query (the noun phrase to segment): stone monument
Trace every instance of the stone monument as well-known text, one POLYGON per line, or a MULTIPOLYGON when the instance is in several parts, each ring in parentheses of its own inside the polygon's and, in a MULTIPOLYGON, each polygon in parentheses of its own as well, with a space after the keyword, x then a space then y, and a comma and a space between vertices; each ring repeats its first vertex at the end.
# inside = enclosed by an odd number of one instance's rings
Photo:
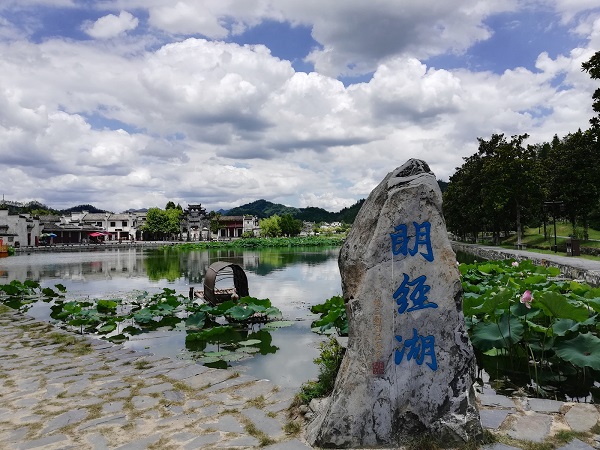
POLYGON ((475 368, 474 354, 465 328, 462 310, 462 290, 455 254, 450 245, 442 212, 441 192, 434 175, 424 161, 412 159, 388 175, 371 193, 362 207, 340 252, 339 265, 349 322, 348 347, 335 383, 334 391, 314 420, 308 425, 307 438, 313 446, 338 448, 398 446, 420 437, 427 436, 449 444, 480 440, 482 431, 473 388, 475 368))

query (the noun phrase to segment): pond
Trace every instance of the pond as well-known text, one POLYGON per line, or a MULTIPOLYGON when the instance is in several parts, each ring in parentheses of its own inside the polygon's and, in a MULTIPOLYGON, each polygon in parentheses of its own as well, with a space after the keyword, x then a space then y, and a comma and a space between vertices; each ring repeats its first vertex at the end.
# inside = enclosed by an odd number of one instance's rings
MULTIPOLYGON (((138 248, 117 249, 93 252, 36 253, 3 259, 0 268, 0 284, 6 284, 13 280, 23 281, 28 280, 38 281, 42 287, 54 287, 57 283, 66 286, 67 299, 95 299, 124 298, 134 292, 160 293, 165 287, 187 297, 190 287, 201 289, 203 276, 210 264, 219 260, 233 262, 243 267, 247 274, 250 295, 259 299, 268 298, 282 313, 283 319, 294 321, 292 326, 266 332, 255 324, 245 338, 261 339, 260 351, 252 357, 228 364, 237 370, 259 378, 269 379, 282 386, 296 388, 307 380, 316 376, 318 369, 312 360, 319 355, 319 343, 327 339, 310 331, 310 323, 318 317, 309 312, 310 306, 323 302, 332 296, 341 294, 341 284, 337 261, 339 248, 311 248, 248 250, 209 250, 178 252, 171 249, 149 250, 138 248)), ((135 336, 123 344, 127 349, 148 350, 157 355, 193 360, 197 351, 192 344, 186 345, 186 333, 180 330, 157 330, 135 336)), ((36 302, 27 313, 40 320, 49 320, 51 312, 50 303, 36 302)))
MULTIPOLYGON (((341 281, 337 261, 339 248, 309 248, 249 250, 210 250, 178 252, 172 249, 150 250, 139 248, 116 249, 92 252, 46 253, 23 255, 2 259, 0 267, 0 284, 29 280, 38 281, 42 287, 54 287, 57 283, 66 286, 67 299, 100 299, 131 298, 142 292, 157 294, 167 288, 186 298, 191 287, 201 290, 204 273, 214 261, 228 261, 242 266, 246 272, 251 297, 268 300, 282 312, 282 319, 293 322, 289 327, 272 329, 256 324, 236 332, 237 342, 254 342, 253 347, 236 349, 248 352, 240 359, 225 357, 212 367, 227 367, 260 378, 266 378, 284 387, 296 388, 309 379, 316 377, 319 368, 312 362, 319 354, 319 346, 326 338, 311 331, 310 325, 318 316, 310 312, 310 307, 341 293, 341 281)), ((157 327, 133 336, 123 343, 124 347, 174 358, 196 360, 206 364, 206 354, 228 352, 228 345, 191 342, 185 337, 191 334, 182 328, 157 327)), ((491 357, 477 351, 479 381, 499 393, 509 395, 525 390, 531 396, 532 367, 519 367, 511 358, 491 357)), ((550 397, 596 403, 600 397, 599 373, 592 373, 582 381, 579 376, 553 380, 544 378, 545 385, 554 385, 550 397)), ((40 320, 50 320, 53 313, 49 303, 35 302, 27 313, 40 320)), ((458 254, 460 262, 469 262, 468 255, 458 254)))

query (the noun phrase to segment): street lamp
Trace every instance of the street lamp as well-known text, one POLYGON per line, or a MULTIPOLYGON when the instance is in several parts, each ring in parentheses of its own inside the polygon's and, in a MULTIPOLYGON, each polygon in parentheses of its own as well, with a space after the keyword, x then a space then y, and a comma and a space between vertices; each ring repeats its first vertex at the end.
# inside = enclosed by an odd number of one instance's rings
POLYGON ((556 219, 556 206, 560 206, 561 210, 563 209, 564 205, 562 201, 551 201, 547 202, 544 202, 544 205, 545 209, 550 206, 552 206, 553 223, 554 229, 554 252, 557 253, 557 240, 556 219))

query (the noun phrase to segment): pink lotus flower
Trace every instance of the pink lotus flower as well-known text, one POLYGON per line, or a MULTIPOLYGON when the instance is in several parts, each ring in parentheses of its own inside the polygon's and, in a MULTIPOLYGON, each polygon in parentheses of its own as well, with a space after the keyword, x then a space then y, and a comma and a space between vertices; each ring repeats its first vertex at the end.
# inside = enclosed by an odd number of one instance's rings
POLYGON ((520 264, 516 261, 513 261, 512 263, 512 267, 518 267, 519 265, 520 264))
POLYGON ((522 295, 520 299, 521 304, 522 302, 529 310, 531 307, 531 303, 533 299, 533 296, 530 290, 526 290, 522 295))

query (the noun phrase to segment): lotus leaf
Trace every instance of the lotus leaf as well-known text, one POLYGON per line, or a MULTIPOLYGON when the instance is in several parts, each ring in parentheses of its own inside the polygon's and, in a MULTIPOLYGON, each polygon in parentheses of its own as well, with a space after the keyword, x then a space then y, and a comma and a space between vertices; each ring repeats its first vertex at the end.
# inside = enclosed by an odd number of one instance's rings
POLYGON ((543 291, 536 296, 534 300, 534 304, 539 305, 547 315, 558 318, 571 319, 580 322, 582 322, 589 318, 589 314, 588 309, 583 305, 576 306, 571 303, 562 295, 555 292, 547 291, 543 291))
POLYGON ((201 362, 204 364, 208 364, 217 362, 221 361, 221 358, 216 356, 211 356, 209 357, 204 357, 200 358, 200 362, 201 362))
POLYGON ((97 305, 97 310, 100 312, 114 313, 118 304, 118 302, 110 300, 98 300, 97 305))
POLYGON ((231 353, 229 350, 221 350, 223 351, 209 352, 205 352, 204 355, 206 357, 221 357, 227 355, 231 353))
POLYGON ((150 323, 154 318, 154 316, 152 312, 149 308, 143 308, 136 312, 133 316, 133 318, 137 323, 144 324, 150 323))
POLYGON ((549 330, 549 328, 533 322, 529 320, 525 321, 528 326, 530 330, 544 334, 548 334, 549 330))
POLYGON ((241 305, 237 305, 225 311, 225 316, 234 320, 238 321, 242 321, 246 320, 252 316, 255 312, 252 307, 245 307, 241 305))
POLYGON ((600 370, 600 339, 588 332, 584 334, 580 334, 571 340, 563 341, 556 344, 555 349, 557 355, 564 360, 570 362, 578 367, 590 367, 595 370, 600 370))
POLYGON ((473 330, 472 341, 473 345, 478 349, 484 352, 494 348, 507 348, 521 340, 524 333, 524 325, 517 319, 504 314, 497 323, 489 323, 481 322, 474 326, 473 330))
POLYGON ((236 349, 236 352, 250 354, 258 353, 260 350, 260 349, 256 347, 246 346, 248 347, 243 347, 236 349))
POLYGON ((238 342, 239 345, 244 346, 250 346, 261 343, 261 340, 257 339, 251 339, 247 340, 238 342))
POLYGON ((206 314, 202 311, 194 314, 188 317, 185 322, 186 328, 194 330, 198 330, 203 328, 206 320, 206 314))
POLYGON ((231 353, 226 355, 225 355, 220 358, 222 361, 231 362, 239 361, 248 356, 242 353, 231 353))
POLYGON ((111 336, 107 338, 106 339, 111 342, 119 344, 120 343, 122 343, 128 340, 128 338, 126 335, 122 334, 116 334, 118 335, 111 336))
POLYGON ((552 329, 554 334, 558 336, 565 336, 569 332, 574 332, 578 330, 580 323, 570 319, 557 319, 552 325, 552 329))
POLYGON ((108 333, 114 331, 116 328, 116 324, 114 323, 108 323, 104 325, 98 328, 97 327, 98 332, 104 334, 104 333, 108 333))
POLYGON ((264 328, 267 329, 281 328, 288 327, 294 324, 294 321, 273 321, 275 322, 270 322, 266 324, 264 328))

